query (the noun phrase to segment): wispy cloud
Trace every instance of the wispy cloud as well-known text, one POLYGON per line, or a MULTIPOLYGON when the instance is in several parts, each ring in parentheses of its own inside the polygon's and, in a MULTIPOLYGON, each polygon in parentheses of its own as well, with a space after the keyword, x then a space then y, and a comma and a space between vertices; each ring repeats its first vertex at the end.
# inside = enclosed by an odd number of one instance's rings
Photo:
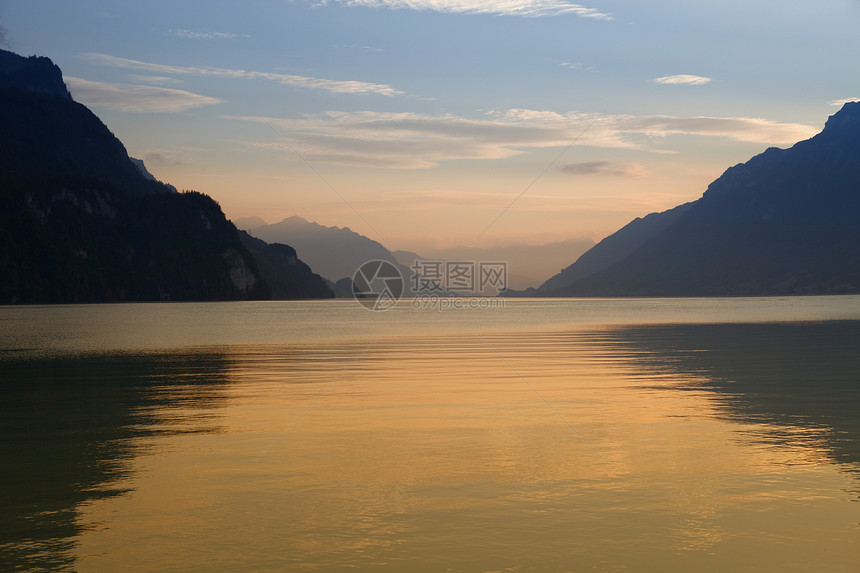
POLYGON ((176 84, 181 83, 181 80, 167 76, 157 76, 138 74, 132 74, 128 77, 140 83, 155 84, 161 85, 168 84, 176 84))
POLYGON ((756 118, 731 118, 606 115, 516 109, 492 113, 486 119, 472 119, 451 115, 433 116, 413 113, 333 112, 293 119, 247 116, 222 116, 226 119, 257 122, 274 126, 290 144, 270 140, 253 144, 257 147, 292 152, 294 147, 307 160, 360 166, 416 169, 433 167, 444 161, 459 159, 501 159, 523 153, 527 149, 568 146, 575 141, 577 146, 629 149, 662 152, 658 147, 648 147, 635 141, 644 135, 653 140, 675 134, 725 137, 733 140, 769 144, 788 144, 812 136, 818 130, 802 124, 784 124, 756 118))
POLYGON ((83 53, 80 57, 95 64, 126 69, 141 70, 164 75, 183 75, 217 77, 228 79, 257 80, 265 80, 300 88, 319 89, 335 93, 356 94, 375 94, 387 96, 401 95, 404 93, 388 85, 346 80, 332 80, 278 73, 262 72, 226 68, 177 66, 153 63, 96 53, 83 53))
POLYGON ((383 49, 371 46, 363 45, 335 45, 334 48, 352 50, 358 50, 367 52, 371 52, 380 53, 384 51, 383 49))
POLYGON ((792 144, 800 140, 809 138, 817 133, 818 129, 808 125, 792 123, 782 123, 759 118, 707 117, 641 116, 642 117, 629 116, 618 120, 618 129, 623 132, 639 133, 658 138, 670 135, 693 135, 723 137, 744 142, 780 145, 792 144))
POLYGON ((184 164, 183 160, 176 155, 175 153, 163 151, 151 151, 145 154, 145 161, 148 163, 172 166, 179 166, 184 164))
POLYGON ((213 40, 236 39, 244 39, 250 37, 246 34, 241 34, 225 32, 209 31, 198 31, 187 29, 174 29, 167 32, 171 35, 182 38, 200 40, 213 40))
POLYGON ((66 82, 75 100, 94 107, 102 107, 125 112, 150 112, 175 113, 202 106, 223 103, 220 99, 197 94, 183 90, 141 85, 96 82, 74 77, 64 77, 66 82))
MULTIPOLYGON (((600 20, 613 20, 613 15, 563 0, 329 0, 335 3, 350 7, 358 7, 400 9, 422 10, 456 14, 486 14, 508 16, 537 17, 571 15, 600 20)), ((328 0, 322 0, 321 4, 328 4, 328 0)))
POLYGON ((666 85, 704 85, 711 82, 713 78, 693 75, 682 74, 680 75, 676 75, 660 77, 650 80, 654 83, 666 85))
POLYGON ((574 62, 566 61, 559 64, 559 66, 568 69, 580 71, 594 71, 594 68, 590 66, 587 66, 579 62, 574 62))
POLYGON ((831 106, 837 107, 841 107, 850 102, 856 102, 860 101, 860 97, 851 97, 847 98, 836 100, 829 102, 831 106))
POLYGON ((598 175, 638 179, 645 179, 647 176, 644 166, 638 164, 622 163, 618 163, 607 161, 593 161, 587 162, 569 163, 561 166, 559 171, 574 175, 598 175))

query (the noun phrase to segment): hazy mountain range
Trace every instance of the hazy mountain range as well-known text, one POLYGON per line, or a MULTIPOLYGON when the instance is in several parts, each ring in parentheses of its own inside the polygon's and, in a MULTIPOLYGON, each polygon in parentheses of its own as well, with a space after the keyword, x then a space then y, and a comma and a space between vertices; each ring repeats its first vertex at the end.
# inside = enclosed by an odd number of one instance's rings
POLYGON ((535 291, 527 293, 554 296, 708 296, 860 293, 860 102, 850 102, 828 119, 823 132, 788 149, 770 148, 746 162, 730 168, 710 185, 699 200, 636 220, 605 239, 535 291))
POLYGON ((468 261, 485 262, 505 261, 508 265, 509 287, 522 289, 538 285, 558 269, 593 246, 594 242, 589 239, 575 239, 544 245, 532 245, 518 244, 485 248, 463 246, 432 250, 421 254, 403 250, 390 251, 380 243, 347 228, 324 226, 297 216, 293 216, 269 225, 260 217, 237 218, 234 222, 240 229, 246 230, 252 235, 267 241, 276 241, 293 245, 299 256, 324 277, 334 282, 347 277, 352 277, 359 266, 366 261, 378 259, 397 263, 405 279, 411 277, 413 272, 411 268, 415 260, 468 261))
MULTIPOLYGON (((297 216, 293 216, 276 223, 268 224, 256 217, 234 220, 235 225, 253 236, 268 242, 276 242, 288 244, 296 249, 298 256, 322 276, 334 282, 344 278, 351 278, 364 262, 374 260, 385 260, 402 267, 388 249, 378 242, 344 227, 330 227, 311 222, 297 216)), ((400 269, 404 277, 408 278, 410 271, 404 267, 400 269)))

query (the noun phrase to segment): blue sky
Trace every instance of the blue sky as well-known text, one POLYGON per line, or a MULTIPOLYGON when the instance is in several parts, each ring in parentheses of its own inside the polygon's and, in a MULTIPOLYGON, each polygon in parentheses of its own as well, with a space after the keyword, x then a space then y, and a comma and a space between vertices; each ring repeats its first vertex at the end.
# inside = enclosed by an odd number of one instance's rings
POLYGON ((724 169, 774 145, 783 147, 815 134, 842 101, 860 96, 856 57, 860 50, 860 3, 852 0, 822 2, 766 1, 690 3, 677 1, 573 3, 559 0, 360 0, 236 2, 0 0, 1 41, 14 52, 49 56, 62 68, 74 97, 89 106, 156 176, 180 188, 204 191, 218 200, 230 218, 258 215, 272 222, 294 214, 329 225, 348 226, 393 248, 419 249, 430 244, 538 242, 585 236, 600 239, 635 217, 697 198, 724 169))

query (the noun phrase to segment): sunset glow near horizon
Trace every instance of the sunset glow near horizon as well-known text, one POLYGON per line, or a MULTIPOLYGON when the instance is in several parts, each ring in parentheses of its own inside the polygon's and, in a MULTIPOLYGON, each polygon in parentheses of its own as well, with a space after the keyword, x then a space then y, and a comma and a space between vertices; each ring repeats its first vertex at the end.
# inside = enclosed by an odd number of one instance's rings
POLYGON ((255 215, 273 223, 293 214, 327 225, 346 226, 398 250, 462 244, 542 243, 585 236, 598 240, 635 218, 698 198, 725 169, 773 146, 785 147, 816 134, 843 102, 860 96, 854 58, 860 51, 860 5, 852 0, 825 3, 732 1, 717 3, 600 1, 581 5, 563 0, 371 0, 119 3, 100 0, 70 1, 0 1, 0 45, 19 54, 48 56, 60 67, 75 99, 91 108, 156 177, 181 189, 193 189, 213 196, 231 219, 255 215))

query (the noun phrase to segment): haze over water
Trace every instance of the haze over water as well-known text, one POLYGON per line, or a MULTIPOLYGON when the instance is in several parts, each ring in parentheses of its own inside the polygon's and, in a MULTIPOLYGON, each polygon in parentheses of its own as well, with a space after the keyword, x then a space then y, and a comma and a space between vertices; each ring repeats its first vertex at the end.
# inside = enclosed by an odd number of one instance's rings
POLYGON ((23 570, 150 571, 256 570, 525 571, 853 571, 860 560, 858 482, 860 463, 860 296, 742 299, 508 300, 502 309, 415 310, 407 300, 388 312, 370 312, 351 301, 5 307, 0 311, 0 561, 23 570))

